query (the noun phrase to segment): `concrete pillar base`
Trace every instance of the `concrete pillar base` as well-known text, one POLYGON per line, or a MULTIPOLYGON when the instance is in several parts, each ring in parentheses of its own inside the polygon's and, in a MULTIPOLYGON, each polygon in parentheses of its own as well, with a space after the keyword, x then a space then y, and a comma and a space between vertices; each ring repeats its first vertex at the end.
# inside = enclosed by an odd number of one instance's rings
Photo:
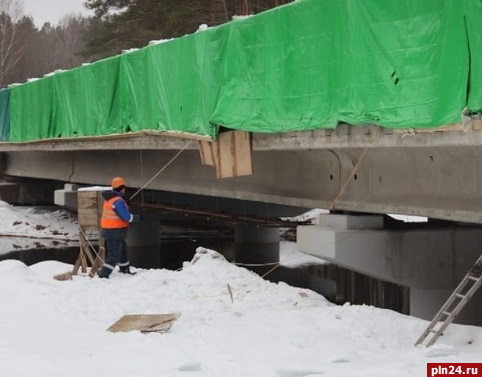
POLYGON ((78 209, 78 204, 77 199, 78 193, 77 191, 79 187, 78 185, 70 184, 65 184, 63 189, 55 190, 54 195, 54 204, 57 205, 68 208, 75 211, 78 209))
POLYGON ((279 245, 280 237, 278 228, 269 228, 259 227, 255 225, 247 224, 241 224, 236 226, 235 233, 235 245, 234 262, 242 264, 268 264, 268 266, 245 266, 258 273, 262 273, 273 267, 273 264, 279 262, 279 245))

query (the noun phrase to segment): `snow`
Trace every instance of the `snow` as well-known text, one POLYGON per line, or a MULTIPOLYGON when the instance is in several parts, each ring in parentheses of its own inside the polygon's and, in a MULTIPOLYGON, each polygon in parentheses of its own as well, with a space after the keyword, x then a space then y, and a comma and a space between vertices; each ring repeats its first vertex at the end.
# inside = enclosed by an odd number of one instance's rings
POLYGON ((165 43, 173 40, 173 38, 169 38, 171 39, 167 39, 155 40, 149 41, 148 45, 155 45, 165 43))
POLYGON ((0 255, 7 253, 14 250, 31 249, 34 243, 40 248, 47 248, 65 246, 74 246, 78 241, 78 226, 76 218, 71 212, 63 209, 39 208, 15 207, 5 202, 0 201, 0 255))
POLYGON ((427 222, 428 220, 428 218, 427 217, 419 216, 413 216, 401 214, 389 214, 392 218, 403 221, 407 223, 420 222, 427 222))
MULTIPOLYGON (((199 248, 192 261, 185 262, 181 270, 137 269, 137 275, 127 276, 114 272, 108 280, 79 275, 68 281, 56 281, 52 276, 70 271, 73 266, 55 261, 42 262, 29 267, 16 260, 0 261, 0 375, 11 377, 39 376, 60 377, 90 377, 107 376, 126 377, 183 376, 235 377, 394 376, 427 376, 427 362, 445 363, 482 362, 482 329, 474 326, 451 325, 441 339, 431 348, 415 347, 415 342, 429 322, 388 310, 353 305, 335 306, 313 291, 266 281, 244 268, 231 264, 215 251, 199 248), (105 330, 125 314, 159 314, 176 313, 180 315, 168 332, 143 334, 138 331, 113 333, 105 330)), ((49 212, 17 208, 0 202, 0 234, 7 234, 15 230, 31 237, 52 236, 50 229, 61 229, 69 237, 78 235, 73 220, 54 211, 49 212), (20 222, 15 228, 11 222, 20 222)), ((283 247, 287 256, 297 251, 283 247)))
POLYGON ((329 213, 329 211, 324 209, 314 209, 312 210, 304 213, 298 216, 292 217, 283 217, 280 219, 284 221, 301 222, 308 222, 313 224, 317 224, 319 219, 320 215, 329 213))
POLYGON ((282 239, 280 242, 280 265, 288 267, 295 267, 304 265, 317 264, 324 264, 327 262, 323 260, 298 251, 297 251, 295 242, 283 241, 282 239))

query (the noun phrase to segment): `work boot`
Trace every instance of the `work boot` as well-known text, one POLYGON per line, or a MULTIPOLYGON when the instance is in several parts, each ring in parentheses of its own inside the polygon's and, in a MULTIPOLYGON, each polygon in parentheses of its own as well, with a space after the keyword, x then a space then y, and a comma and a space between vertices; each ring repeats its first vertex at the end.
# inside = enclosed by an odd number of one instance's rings
POLYGON ((98 275, 99 279, 100 278, 108 279, 112 271, 112 270, 104 266, 103 266, 99 272, 98 275))
POLYGON ((120 273, 134 275, 137 273, 133 271, 131 271, 129 266, 124 266, 126 267, 120 267, 119 270, 120 273))

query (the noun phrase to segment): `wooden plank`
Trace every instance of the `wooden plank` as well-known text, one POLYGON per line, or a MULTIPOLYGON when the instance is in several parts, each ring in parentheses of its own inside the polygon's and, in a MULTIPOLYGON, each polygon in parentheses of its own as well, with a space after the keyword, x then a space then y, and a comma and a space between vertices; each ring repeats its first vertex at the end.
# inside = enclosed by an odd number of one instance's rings
POLYGON ((417 133, 444 132, 462 131, 464 128, 462 123, 457 123, 455 124, 451 124, 443 126, 432 128, 419 128, 415 129, 415 132, 417 133))
POLYGON ((90 271, 89 275, 90 277, 94 277, 103 264, 103 263, 105 260, 105 249, 104 247, 100 247, 97 255, 90 271))
MULTIPOLYGON (((424 128, 401 128, 397 129, 397 128, 390 129, 391 133, 396 134, 414 134, 427 133, 442 132, 446 132, 463 131, 464 127, 462 123, 455 123, 453 124, 449 124, 444 126, 424 128)), ((387 128, 383 130, 388 130, 387 128)))
POLYGON ((78 196, 78 218, 79 226, 83 227, 84 230, 97 230, 99 225, 98 202, 98 191, 78 191, 77 198, 78 196))
POLYGON ((56 275, 53 277, 54 279, 60 281, 73 280, 72 277, 72 271, 71 273, 70 271, 65 273, 56 275))
POLYGON ((223 178, 250 175, 252 174, 251 144, 249 132, 241 131, 230 131, 226 132, 220 133, 217 142, 217 155, 215 156, 216 160, 217 178, 223 178))
POLYGON ((97 191, 78 191, 77 195, 78 203, 78 208, 79 210, 97 208, 97 199, 98 201, 97 191))
POLYGON ((82 250, 81 248, 77 259, 73 267, 72 274, 73 275, 77 275, 79 269, 81 265, 81 262, 82 250))
POLYGON ((213 152, 212 146, 213 148, 213 142, 209 141, 199 141, 198 143, 201 160, 202 164, 204 165, 215 166, 213 152))
POLYGON ((178 314, 171 313, 167 314, 149 314, 129 315, 125 315, 108 328, 107 331, 114 332, 118 332, 139 331, 143 333, 156 332, 166 332, 170 328, 172 324, 179 316, 178 314))
POLYGON ((212 140, 211 136, 190 133, 179 131, 166 131, 144 130, 145 131, 123 133, 111 134, 107 135, 87 136, 64 137, 60 138, 49 138, 20 142, 0 142, 0 144, 22 146, 36 144, 44 144, 48 145, 48 149, 51 150, 53 141, 58 144, 65 143, 76 143, 74 144, 103 141, 108 141, 136 139, 144 137, 151 137, 155 138, 160 137, 168 139, 171 138, 176 138, 196 140, 212 140))
POLYGON ((97 209, 93 210, 86 210, 78 211, 78 218, 79 226, 84 227, 82 228, 88 227, 92 228, 97 229, 99 225, 99 215, 97 209))
POLYGON ((480 119, 473 119, 472 121, 473 129, 476 130, 481 130, 482 128, 482 120, 480 119))
POLYGON ((215 165, 216 169, 217 177, 218 178, 228 177, 233 175, 229 173, 229 168, 232 164, 233 159, 230 147, 231 139, 231 132, 225 132, 219 134, 215 146, 215 159, 216 163, 215 165))
POLYGON ((227 131, 219 134, 217 140, 213 142, 203 141, 199 142, 199 149, 201 160, 204 165, 214 166, 216 170, 216 174, 217 178, 224 178, 248 175, 252 175, 252 155, 250 133, 243 131, 227 131))
POLYGON ((80 244, 81 250, 81 254, 83 250, 84 254, 88 257, 91 267, 95 262, 95 258, 91 250, 90 251, 90 246, 83 234, 79 234, 80 244))
POLYGON ((251 138, 249 132, 234 132, 234 140, 236 156, 236 176, 240 176, 249 175, 253 174, 252 162, 251 138))
POLYGON ((98 216, 99 220, 103 211, 104 200, 102 196, 102 192, 97 192, 97 206, 98 216))

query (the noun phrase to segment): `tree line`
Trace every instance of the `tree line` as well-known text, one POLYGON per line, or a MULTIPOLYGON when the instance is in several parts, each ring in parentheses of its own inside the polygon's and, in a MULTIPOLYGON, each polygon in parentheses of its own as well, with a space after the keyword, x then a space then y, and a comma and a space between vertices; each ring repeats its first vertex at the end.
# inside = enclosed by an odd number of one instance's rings
POLYGON ((14 83, 22 83, 31 78, 37 78, 60 69, 68 69, 103 58, 119 54, 125 49, 144 47, 151 41, 178 37, 195 32, 202 23, 211 27, 230 21, 234 16, 256 14, 271 8, 285 4, 293 0, 86 0, 84 6, 93 12, 93 17, 84 17, 80 15, 68 15, 57 25, 46 23, 40 27, 35 26, 33 18, 23 15, 23 0, 0 0, 0 89, 14 83))

